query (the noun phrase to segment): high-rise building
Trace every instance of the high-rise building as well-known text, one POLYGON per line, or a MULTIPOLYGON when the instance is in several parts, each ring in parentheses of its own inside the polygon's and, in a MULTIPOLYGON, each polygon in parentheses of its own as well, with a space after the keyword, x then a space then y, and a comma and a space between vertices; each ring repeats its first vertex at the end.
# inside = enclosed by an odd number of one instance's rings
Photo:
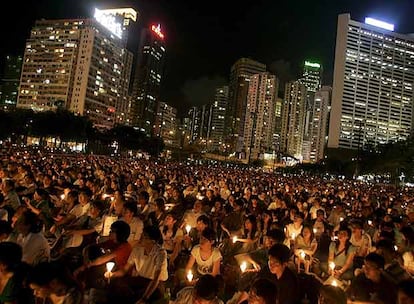
POLYGON ((369 18, 363 23, 351 20, 349 14, 343 14, 338 17, 332 102, 329 127, 328 148, 360 149, 366 144, 374 145, 405 139, 409 137, 412 125, 413 105, 414 63, 414 39, 412 35, 406 35, 393 32, 394 25, 369 18))
POLYGON ((302 159, 302 152, 304 133, 304 128, 306 112, 307 91, 305 85, 300 82, 302 81, 293 81, 287 83, 285 87, 285 97, 282 110, 281 142, 280 146, 282 152, 286 153, 298 159, 302 159))
POLYGON ((153 135, 157 108, 160 101, 160 92, 161 84, 164 72, 165 52, 166 50, 164 41, 165 37, 159 24, 153 25, 149 28, 146 28, 141 31, 140 44, 138 53, 135 77, 133 88, 133 98, 131 106, 130 117, 132 125, 139 128, 148 135, 153 135))
POLYGON ((224 86, 216 89, 215 98, 214 102, 211 107, 211 123, 209 135, 208 140, 211 141, 209 148, 214 151, 218 150, 227 151, 227 147, 224 138, 224 129, 226 109, 228 100, 228 86, 224 86))
POLYGON ((264 72, 266 71, 266 65, 248 58, 240 58, 231 68, 229 90, 229 97, 228 106, 226 110, 225 132, 226 142, 231 146, 229 150, 240 152, 243 147, 243 140, 245 121, 245 117, 249 84, 249 80, 252 75, 264 72))
POLYGON ((308 61, 305 61, 304 64, 303 74, 301 80, 301 81, 305 86, 306 87, 308 92, 315 92, 320 89, 321 85, 322 71, 322 67, 320 63, 308 61))
POLYGON ((177 126, 178 128, 177 119, 177 109, 171 106, 164 102, 160 102, 157 112, 157 115, 154 132, 154 135, 161 137, 164 141, 165 145, 170 147, 177 145, 177 126))
POLYGON ((264 73, 256 74, 250 77, 249 82, 245 119, 243 142, 244 149, 247 161, 250 161, 256 159, 262 159, 265 152, 274 152, 276 143, 274 142, 275 132, 275 120, 276 98, 278 90, 278 80, 275 76, 266 72, 264 73))
POLYGON ((5 61, 4 69, 1 80, 0 89, 0 107, 5 109, 16 106, 20 79, 21 70, 23 58, 20 56, 6 56, 5 61))
POLYGON ((324 158, 325 147, 327 143, 328 119, 331 102, 332 88, 328 86, 322 86, 322 88, 316 92, 313 105, 312 117, 312 121, 310 125, 310 152, 309 158, 310 162, 314 163, 324 158))
POLYGON ((119 9, 116 13, 96 9, 94 19, 41 20, 36 22, 26 43, 17 106, 23 108, 29 108, 36 111, 55 110, 60 107, 68 109, 76 114, 88 116, 97 128, 110 128, 115 124, 117 116, 116 112, 123 100, 129 84, 129 76, 127 72, 131 68, 126 66, 127 58, 130 54, 126 49, 126 40, 124 35, 129 19, 136 21, 136 13, 132 8, 119 9))
POLYGON ((207 105, 201 105, 203 106, 195 107, 190 108, 188 113, 189 117, 189 143, 198 143, 203 147, 207 148, 208 139, 210 135, 211 117, 211 106, 207 105))

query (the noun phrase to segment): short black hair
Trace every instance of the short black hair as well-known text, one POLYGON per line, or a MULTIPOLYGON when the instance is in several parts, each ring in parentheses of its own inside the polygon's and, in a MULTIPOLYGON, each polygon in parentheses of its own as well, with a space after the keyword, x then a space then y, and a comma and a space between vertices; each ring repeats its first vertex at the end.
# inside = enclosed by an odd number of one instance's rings
POLYGON ((281 229, 272 229, 267 232, 266 237, 268 237, 275 241, 277 243, 278 243, 282 244, 285 240, 285 234, 283 230, 281 229))
POLYGON ((377 242, 375 247, 378 249, 382 249, 387 251, 390 252, 394 252, 394 243, 390 240, 385 238, 383 239, 382 239, 377 242))
POLYGON ((157 226, 151 225, 146 225, 148 226, 144 226, 143 232, 143 236, 144 235, 148 236, 148 238, 160 244, 162 244, 163 240, 162 235, 160 230, 157 226))
POLYGON ((200 215, 197 219, 197 222, 201 221, 203 223, 208 226, 210 225, 210 221, 208 217, 209 216, 202 214, 204 215, 200 215))
POLYGON ((272 257, 279 261, 281 263, 285 263, 289 261, 291 255, 290 250, 286 245, 280 244, 274 244, 269 250, 268 254, 272 257))
POLYGON ((214 300, 217 296, 218 295, 219 285, 217 281, 213 276, 209 274, 204 274, 206 275, 201 276, 194 286, 195 296, 202 299, 209 301, 214 300))
POLYGON ((210 241, 214 242, 216 239, 216 235, 215 231, 211 228, 208 227, 202 231, 201 234, 204 237, 210 241))
POLYGON ((115 233, 116 237, 118 243, 125 243, 130 235, 130 228, 129 224, 123 221, 117 221, 111 224, 111 231, 115 233))
POLYGON ((19 245, 13 242, 1 242, 0 245, 0 263, 4 265, 5 266, 7 271, 13 271, 18 267, 21 262, 22 256, 22 247, 19 245))
POLYGON ((134 216, 136 216, 138 212, 138 208, 136 203, 134 202, 126 202, 123 207, 128 210, 133 213, 134 216))
POLYGON ((384 269, 385 264, 385 260, 383 256, 379 255, 378 253, 372 252, 373 253, 369 253, 365 258, 365 261, 368 261, 374 263, 378 268, 383 269, 384 269))
POLYGON ((257 296, 259 296, 263 298, 265 303, 276 303, 277 301, 277 290, 276 286, 273 282, 268 279, 264 278, 259 278, 255 280, 250 288, 250 290, 255 292, 257 296))

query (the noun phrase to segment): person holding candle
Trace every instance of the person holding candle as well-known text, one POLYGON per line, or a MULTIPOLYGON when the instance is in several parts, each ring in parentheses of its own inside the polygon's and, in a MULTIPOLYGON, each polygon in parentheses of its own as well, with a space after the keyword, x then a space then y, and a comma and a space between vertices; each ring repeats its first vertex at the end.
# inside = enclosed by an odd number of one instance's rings
POLYGON ((244 232, 241 238, 237 237, 235 240, 242 243, 242 247, 239 252, 240 253, 247 253, 256 250, 258 246, 258 242, 260 238, 260 232, 258 229, 257 221, 255 216, 251 214, 246 217, 244 224, 244 232))
POLYGON ((339 227, 338 236, 338 240, 331 242, 329 249, 329 254, 328 263, 335 262, 335 269, 333 270, 333 274, 337 279, 351 280, 353 277, 353 260, 355 255, 356 249, 350 242, 349 240, 351 236, 351 230, 347 227, 343 225, 339 227))
POLYGON ((166 219, 165 217, 164 225, 160 228, 161 230, 163 241, 163 247, 167 252, 169 259, 169 268, 171 269, 175 267, 175 261, 179 254, 181 250, 181 244, 184 236, 183 229, 179 228, 177 215, 171 212, 172 213, 167 214, 166 219))
POLYGON ((172 303, 177 304, 223 304, 222 300, 218 298, 219 294, 220 286, 220 278, 211 276, 210 274, 206 274, 201 276, 193 286, 186 286, 177 293, 176 300, 172 303))
POLYGON ((301 234, 303 227, 303 223, 304 217, 303 213, 300 213, 300 212, 295 215, 293 223, 287 225, 286 228, 285 232, 286 234, 285 245, 289 247, 290 248, 294 243, 297 236, 301 234))
POLYGON ((302 263, 304 264, 306 272, 309 272, 312 263, 313 257, 317 249, 318 245, 314 234, 311 227, 306 225, 302 228, 302 233, 296 237, 294 245, 294 253, 296 258, 295 261, 299 270, 302 263))
POLYGON ((200 244, 196 246, 192 249, 190 258, 186 266, 185 271, 186 275, 193 267, 196 263, 196 276, 206 274, 210 274, 213 276, 220 274, 220 263, 222 258, 221 254, 219 250, 213 246, 216 238, 215 232, 210 228, 205 228, 202 233, 200 240, 200 244))

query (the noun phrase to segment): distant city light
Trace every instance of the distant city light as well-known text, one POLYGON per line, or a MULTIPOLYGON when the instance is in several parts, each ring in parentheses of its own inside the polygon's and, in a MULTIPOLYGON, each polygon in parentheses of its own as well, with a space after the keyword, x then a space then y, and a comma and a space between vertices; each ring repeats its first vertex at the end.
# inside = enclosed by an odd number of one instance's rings
POLYGON ((371 25, 381 28, 391 31, 394 31, 394 24, 387 23, 383 21, 368 17, 365 18, 365 23, 371 25))
POLYGON ((98 22, 106 28, 112 33, 119 38, 122 38, 123 29, 122 28, 122 24, 116 21, 116 19, 114 15, 106 13, 104 10, 100 10, 96 8, 95 7, 95 12, 94 17, 98 22))
POLYGON ((152 25, 151 27, 152 31, 158 35, 161 39, 164 39, 164 35, 161 30, 160 24, 156 25, 158 26, 152 25))
POLYGON ((305 66, 313 67, 316 68, 320 68, 320 64, 318 63, 311 62, 309 61, 305 61, 305 66))

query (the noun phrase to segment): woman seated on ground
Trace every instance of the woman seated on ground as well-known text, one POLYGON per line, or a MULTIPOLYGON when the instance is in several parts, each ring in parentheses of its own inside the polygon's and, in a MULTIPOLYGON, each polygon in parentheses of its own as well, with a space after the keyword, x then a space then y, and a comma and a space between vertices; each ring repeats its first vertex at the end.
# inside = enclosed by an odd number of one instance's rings
POLYGON ((200 244, 196 246, 192 249, 190 258, 185 269, 185 272, 187 275, 196 263, 196 272, 195 277, 206 274, 210 274, 213 276, 220 274, 220 263, 222 258, 221 254, 219 250, 213 246, 216 238, 215 232, 210 228, 205 228, 202 233, 200 240, 200 244))
POLYGON ((356 249, 350 242, 351 231, 348 227, 341 225, 338 232, 338 240, 332 242, 329 249, 329 253, 328 264, 330 268, 329 270, 333 275, 339 279, 347 280, 351 280, 353 277, 353 260, 355 255, 356 249), (331 267, 335 269, 332 272, 331 267))
POLYGON ((105 263, 112 261, 115 263, 115 270, 125 267, 132 249, 131 245, 127 242, 130 232, 130 228, 128 224, 123 221, 116 221, 111 226, 109 240, 106 241, 97 245, 92 245, 85 248, 84 253, 84 265, 77 269, 74 274, 79 277, 85 285, 85 288, 97 288, 104 287, 104 281, 105 263))
POLYGON ((318 244, 313 232, 311 226, 305 225, 302 230, 301 234, 296 237, 294 247, 295 261, 299 270, 302 263, 304 266, 305 272, 309 272, 313 261, 313 256, 317 250, 318 244))
POLYGON ((167 251, 169 260, 168 263, 170 269, 174 267, 176 258, 177 258, 181 250, 181 245, 183 238, 183 232, 181 228, 179 228, 177 215, 170 213, 166 217, 163 225, 160 229, 162 234, 163 242, 163 248, 167 251))
POLYGON ((18 244, 10 242, 1 242, 0 245, 0 303, 11 303, 15 304, 24 303, 32 303, 34 299, 32 294, 29 289, 25 287, 24 282, 26 272, 28 269, 27 264, 21 263, 22 255, 22 249, 18 244))
POLYGON ((257 249, 259 240, 260 238, 260 232, 258 229, 257 221, 255 216, 251 214, 247 216, 244 222, 244 232, 242 237, 241 238, 237 238, 237 241, 242 243, 242 248, 240 249, 240 253, 248 253, 253 251, 257 249))
POLYGON ((39 264, 32 269, 28 276, 28 282, 32 290, 35 297, 38 298, 43 299, 44 303, 61 304, 82 304, 82 294, 81 290, 74 280, 71 277, 64 265, 55 262, 51 263, 45 262, 39 264))

